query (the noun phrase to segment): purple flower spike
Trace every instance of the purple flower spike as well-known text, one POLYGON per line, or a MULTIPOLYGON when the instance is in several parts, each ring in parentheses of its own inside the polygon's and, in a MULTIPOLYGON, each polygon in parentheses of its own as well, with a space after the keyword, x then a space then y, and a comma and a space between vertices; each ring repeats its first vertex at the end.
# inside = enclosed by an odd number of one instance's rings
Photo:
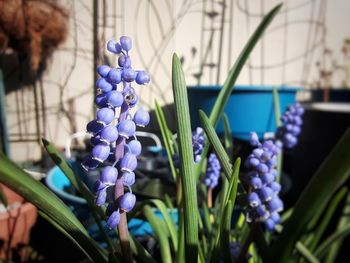
POLYGON ((100 162, 104 162, 108 157, 110 152, 110 147, 108 145, 102 144, 97 144, 92 150, 92 158, 100 162))
POLYGON ((127 139, 130 137, 134 136, 136 130, 136 126, 134 122, 130 120, 124 120, 120 122, 119 123, 117 127, 118 129, 119 135, 127 139))
POLYGON ((136 76, 136 79, 135 80, 137 84, 142 85, 149 83, 150 79, 150 77, 148 73, 144 71, 139 71, 136 76))
POLYGON ((100 65, 97 69, 98 74, 102 77, 107 77, 108 74, 111 69, 108 65, 100 65))
POLYGON ((114 142, 118 139, 118 131, 116 127, 114 126, 106 126, 101 132, 100 137, 100 141, 108 144, 114 142))
POLYGON ((131 38, 126 36, 122 36, 121 38, 120 36, 120 44, 122 48, 123 49, 128 52, 130 49, 131 51, 132 46, 132 42, 131 38))
POLYGON ((83 168, 87 170, 94 170, 102 163, 113 163, 113 166, 106 166, 102 170, 94 188, 96 192, 96 204, 101 205, 107 204, 106 214, 108 218, 107 223, 111 228, 115 228, 119 223, 121 217, 120 213, 129 211, 134 207, 136 200, 135 194, 133 195, 130 187, 135 183, 135 176, 134 171, 137 165, 137 160, 136 156, 140 155, 142 151, 141 143, 136 139, 136 124, 143 127, 149 123, 149 114, 140 110, 133 115, 130 109, 138 104, 138 98, 134 88, 135 84, 143 85, 150 81, 150 76, 146 71, 133 69, 129 52, 132 47, 132 42, 130 38, 126 36, 122 36, 119 42, 112 40, 108 41, 107 46, 107 50, 118 55, 117 66, 102 65, 97 68, 97 72, 101 77, 96 83, 100 93, 95 98, 95 104, 98 109, 96 119, 90 122, 87 126, 87 130, 92 136, 90 141, 93 147, 92 152, 82 163, 83 168), (128 187, 130 192, 124 195, 124 186, 128 187), (131 137, 134 139, 126 141, 131 137), (118 173, 123 175, 118 177, 118 173))
POLYGON ((113 83, 115 84, 119 84, 122 80, 122 73, 121 75, 122 71, 121 70, 116 68, 113 68, 109 71, 108 76, 109 80, 113 83))
POLYGON ((132 210, 135 205, 136 201, 136 196, 133 194, 129 192, 128 192, 121 197, 119 205, 121 210, 128 212, 132 210))
POLYGON ((124 98, 122 94, 119 92, 114 90, 109 92, 106 95, 108 105, 112 107, 119 107, 123 104, 124 100, 124 98))
POLYGON ((101 108, 101 109, 97 111, 97 122, 100 123, 107 125, 113 121, 115 116, 115 114, 114 110, 107 108, 101 108))
POLYGON ((135 170, 137 166, 137 160, 136 156, 130 153, 126 153, 128 154, 125 154, 121 161, 120 165, 121 171, 126 172, 131 172, 135 170))
POLYGON ((108 217, 107 224, 111 229, 113 228, 116 228, 120 221, 120 215, 119 211, 115 211, 108 217))
POLYGON ((150 117, 149 113, 141 108, 136 111, 136 112, 133 119, 137 126, 144 127, 148 125, 150 121, 150 117))
POLYGON ((136 156, 139 156, 140 155, 142 150, 142 146, 140 142, 137 140, 131 140, 127 145, 127 150, 132 154, 136 156))
POLYGON ((123 176, 123 183, 125 186, 129 186, 129 187, 135 183, 135 173, 133 172, 124 172, 122 178, 123 176))
POLYGON ((117 179, 118 175, 118 170, 114 167, 110 166, 106 166, 102 171, 100 176, 100 180, 103 184, 108 185, 114 185, 117 179))
POLYGON ((113 88, 112 84, 108 82, 105 78, 101 78, 97 80, 96 85, 101 91, 106 92, 111 91, 113 88))

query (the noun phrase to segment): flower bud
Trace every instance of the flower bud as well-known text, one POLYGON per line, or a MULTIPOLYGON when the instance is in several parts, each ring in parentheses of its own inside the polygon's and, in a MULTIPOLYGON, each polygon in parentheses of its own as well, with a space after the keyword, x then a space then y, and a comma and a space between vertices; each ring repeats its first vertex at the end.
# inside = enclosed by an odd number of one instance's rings
POLYGON ((108 106, 107 103, 107 99, 106 94, 102 93, 96 96, 94 102, 95 100, 95 105, 99 108, 107 107, 108 106))
POLYGON ((118 171, 115 167, 111 166, 106 166, 102 171, 100 177, 100 181, 106 185, 114 185, 117 179, 118 175, 118 171))
POLYGON ((113 40, 109 40, 107 43, 107 50, 111 52, 111 53, 118 54, 121 52, 121 47, 119 43, 117 41, 113 40))
POLYGON ((116 228, 118 225, 120 221, 120 215, 119 211, 115 211, 108 217, 107 224, 111 229, 113 228, 116 228))
POLYGON ((112 90, 113 88, 112 84, 108 82, 105 78, 101 78, 97 80, 96 85, 96 86, 104 92, 107 92, 112 90))
POLYGON ((126 172, 131 172, 135 170, 137 166, 137 160, 136 156, 130 153, 126 153, 122 159, 120 163, 120 165, 121 171, 126 172))
POLYGON ((85 157, 81 165, 82 165, 82 168, 87 171, 96 169, 99 166, 100 162, 92 158, 94 157, 90 154, 89 156, 85 157))
POLYGON ((97 67, 97 71, 100 76, 103 77, 107 77, 108 74, 111 69, 108 65, 101 65, 97 67))
POLYGON ((123 80, 127 82, 131 82, 135 80, 136 76, 136 72, 131 68, 124 68, 122 72, 122 76, 123 80))
POLYGON ((106 95, 108 105, 112 107, 119 107, 123 104, 124 100, 123 94, 117 91, 113 90, 109 92, 106 95))
POLYGON ((138 71, 135 79, 136 83, 140 85, 145 85, 143 84, 149 83, 150 79, 150 77, 148 73, 144 71, 138 71))
POLYGON ((136 112, 133 119, 136 125, 142 127, 144 127, 149 124, 150 120, 150 116, 149 113, 141 108, 139 108, 136 112))
POLYGON ((128 151, 132 154, 136 156, 139 156, 140 155, 142 150, 142 146, 140 142, 137 140, 131 140, 127 145, 127 147, 126 147, 128 151))
POLYGON ((120 44, 123 50, 124 49, 126 51, 127 51, 131 50, 132 46, 132 42, 131 38, 126 36, 122 36, 121 38, 120 36, 120 44))
POLYGON ((97 111, 97 122, 102 124, 107 125, 113 121, 115 116, 115 111, 109 108, 102 108, 97 111))
POLYGON ((86 127, 87 132, 93 135, 94 135, 102 131, 104 127, 104 124, 100 123, 95 120, 93 120, 89 122, 86 127))
POLYGON ((270 200, 274 197, 275 193, 274 192, 270 187, 265 186, 263 187, 259 190, 259 195, 260 199, 264 202, 266 202, 270 200))
POLYGON ((132 210, 135 205, 136 201, 136 196, 133 194, 129 192, 127 193, 125 193, 120 199, 119 205, 120 209, 126 212, 128 212, 132 210))
POLYGON ((114 142, 118 139, 118 131, 116 127, 114 126, 106 126, 101 132, 100 137, 100 141, 104 142, 108 144, 114 142))
POLYGON ((97 144, 92 150, 92 157, 93 159, 98 161, 101 162, 105 161, 108 157, 110 152, 110 147, 108 145, 102 144, 97 144))
POLYGON ((96 197, 95 204, 98 205, 102 205, 106 203, 107 193, 107 192, 106 188, 103 188, 96 193, 96 197))
POLYGON ((118 65, 123 68, 130 68, 131 66, 131 61, 129 57, 125 55, 121 55, 120 57, 119 55, 118 61, 118 65))
POLYGON ((115 84, 119 84, 122 80, 122 76, 121 72, 122 73, 121 69, 116 68, 112 68, 109 72, 108 74, 108 78, 111 82, 115 84))
POLYGON ((124 120, 120 122, 119 123, 117 127, 120 136, 121 136, 127 139, 132 136, 134 136, 136 129, 135 123, 133 121, 129 120, 124 120))
POLYGON ((133 172, 124 172, 122 178, 123 176, 123 184, 126 186, 130 186, 134 184, 135 182, 135 173, 133 172))
POLYGON ((252 193, 248 194, 247 199, 248 202, 251 207, 258 207, 261 203, 261 202, 257 193, 255 192, 250 192, 252 193))

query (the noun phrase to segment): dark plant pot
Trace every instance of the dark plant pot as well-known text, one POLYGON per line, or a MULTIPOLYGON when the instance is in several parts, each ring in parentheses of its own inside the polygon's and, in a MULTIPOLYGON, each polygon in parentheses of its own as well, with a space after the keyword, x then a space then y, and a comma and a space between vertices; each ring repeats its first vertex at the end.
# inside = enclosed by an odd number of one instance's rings
MULTIPOLYGON (((330 89, 327 91, 325 92, 328 92, 328 96, 329 102, 350 102, 350 89, 340 88, 336 89, 330 89)), ((317 89, 313 90, 310 90, 311 95, 310 100, 312 102, 323 102, 324 100, 324 95, 325 91, 322 89, 317 89)))
MULTIPOLYGON (((274 132, 276 128, 275 121, 275 116, 273 98, 273 88, 277 88, 279 96, 281 111, 284 112, 287 106, 295 102, 295 96, 297 91, 302 89, 295 87, 251 86, 235 86, 233 92, 231 92, 228 102, 225 107, 224 112, 226 113, 229 120, 233 136, 243 140, 248 140, 250 132, 255 131, 261 138, 265 132, 274 132)), ((201 109, 209 115, 217 98, 222 86, 189 86, 188 93, 192 126, 192 129, 201 125, 197 110, 201 109)), ((224 130, 222 122, 220 122, 216 130, 219 134, 223 134, 224 130)))

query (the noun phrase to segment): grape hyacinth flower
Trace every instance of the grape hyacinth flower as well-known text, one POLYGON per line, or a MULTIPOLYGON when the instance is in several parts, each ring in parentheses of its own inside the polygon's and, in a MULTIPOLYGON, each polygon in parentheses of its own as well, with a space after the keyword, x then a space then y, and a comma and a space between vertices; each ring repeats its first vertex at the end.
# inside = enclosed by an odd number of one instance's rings
POLYGON ((213 189, 218 185, 219 177, 220 179, 221 166, 219 161, 215 153, 211 153, 208 158, 206 173, 204 182, 205 184, 208 188, 207 198, 208 208, 212 208, 212 199, 213 189))
POLYGON ((220 163, 215 153, 211 153, 209 156, 208 161, 206 172, 205 184, 207 187, 212 189, 216 187, 218 184, 219 176, 220 178, 221 167, 220 163))
MULTIPOLYGON (((192 133, 192 140, 193 152, 194 162, 196 163, 200 162, 201 158, 201 155, 204 148, 205 144, 204 130, 200 127, 197 127, 192 133)), ((178 154, 174 154, 173 159, 173 160, 175 167, 179 167, 179 158, 178 154)))
POLYGON ((301 131, 302 120, 302 116, 304 112, 304 110, 300 104, 299 103, 295 103, 295 104, 289 106, 286 111, 281 118, 282 124, 277 130, 276 135, 276 139, 280 140, 286 148, 292 148, 296 145, 298 140, 297 138, 301 131))
POLYGON ((276 181, 277 173, 276 167, 277 161, 277 155, 281 152, 282 144, 278 141, 267 140, 261 144, 256 133, 251 133, 250 138, 250 144, 255 147, 252 152, 245 161, 245 166, 249 169, 248 176, 249 193, 247 197, 248 207, 246 216, 247 222, 263 222, 267 230, 271 232, 275 229, 275 225, 280 222, 280 217, 279 213, 283 210, 283 203, 278 195, 281 189, 280 184, 276 181))
POLYGON ((118 55, 118 67, 111 67, 107 65, 102 65, 97 68, 97 72, 100 76, 96 83, 98 90, 98 94, 95 99, 95 104, 98 109, 95 120, 90 121, 87 125, 87 132, 91 134, 91 143, 93 147, 91 154, 83 161, 82 165, 85 170, 95 170, 99 165, 104 165, 99 180, 95 183, 96 199, 96 205, 108 205, 106 211, 107 219, 107 223, 110 228, 117 227, 122 217, 123 213, 131 211, 135 205, 136 197, 132 192, 131 187, 135 182, 135 176, 134 171, 137 166, 137 157, 141 152, 141 145, 135 136, 136 126, 144 127, 149 123, 150 119, 149 113, 140 107, 135 111, 138 100, 133 85, 137 84, 142 85, 146 84, 150 81, 150 77, 147 72, 140 70, 134 70, 131 65, 131 60, 129 56, 129 52, 132 47, 132 40, 126 36, 122 36, 119 41, 111 40, 107 42, 107 50, 112 53, 118 55), (124 187, 128 188, 128 192, 124 193, 124 187))

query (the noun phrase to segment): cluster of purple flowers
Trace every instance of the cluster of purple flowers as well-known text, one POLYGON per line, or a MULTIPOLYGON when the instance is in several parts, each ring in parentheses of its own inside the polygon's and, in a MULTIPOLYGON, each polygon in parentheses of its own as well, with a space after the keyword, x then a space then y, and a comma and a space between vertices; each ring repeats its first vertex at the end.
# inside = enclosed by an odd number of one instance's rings
POLYGON ((205 185, 209 188, 214 188, 218 185, 219 177, 220 179, 221 166, 219 161, 215 153, 211 153, 209 156, 208 161, 206 172, 205 185))
MULTIPOLYGON (((201 154, 204 148, 205 144, 204 130, 200 127, 197 127, 192 133, 192 140, 193 152, 194 162, 197 163, 201 160, 201 154)), ((173 157, 174 166, 179 167, 179 155, 175 153, 173 157)))
POLYGON ((250 191, 247 197, 247 200, 249 205, 246 216, 248 222, 257 221, 263 222, 268 231, 272 231, 276 228, 274 226, 280 222, 280 217, 279 212, 283 211, 283 203, 278 194, 281 189, 281 185, 276 181, 277 171, 275 168, 277 163, 277 156, 281 150, 282 146, 281 141, 276 141, 268 140, 261 144, 256 133, 251 133, 250 140, 250 144, 255 147, 255 148, 245 161, 245 166, 249 169, 248 176, 248 183, 250 187, 250 191))
POLYGON ((299 103, 296 103, 288 107, 286 111, 281 118, 282 124, 277 130, 276 135, 276 139, 281 140, 285 148, 293 148, 297 143, 297 138, 301 131, 302 120, 302 116, 304 112, 304 110, 299 103))
POLYGON ((95 183, 96 197, 96 204, 101 205, 108 204, 106 212, 108 217, 107 224, 112 228, 116 227, 119 223, 120 217, 120 213, 128 212, 134 207, 136 200, 136 196, 132 193, 131 186, 135 181, 135 175, 133 171, 137 168, 137 156, 141 154, 141 144, 135 136, 136 126, 144 127, 149 123, 150 119, 149 113, 141 108, 139 108, 135 111, 132 109, 138 104, 138 98, 132 85, 133 81, 140 85, 146 84, 150 81, 150 77, 148 73, 144 71, 135 71, 131 66, 131 60, 129 56, 129 52, 132 47, 132 42, 130 38, 126 36, 122 36, 119 42, 112 40, 108 41, 107 46, 107 50, 115 54, 119 55, 118 62, 119 67, 111 67, 107 65, 102 65, 98 67, 97 71, 100 76, 96 83, 99 93, 95 98, 95 104, 98 109, 95 120, 90 121, 87 125, 87 132, 91 134, 91 143, 93 147, 91 154, 83 161, 82 166, 87 170, 91 170, 95 169, 102 164, 106 165, 101 171, 99 180, 95 183), (117 185, 122 185, 122 191, 116 191, 117 185), (124 186, 128 188, 128 192, 124 194, 124 186))

